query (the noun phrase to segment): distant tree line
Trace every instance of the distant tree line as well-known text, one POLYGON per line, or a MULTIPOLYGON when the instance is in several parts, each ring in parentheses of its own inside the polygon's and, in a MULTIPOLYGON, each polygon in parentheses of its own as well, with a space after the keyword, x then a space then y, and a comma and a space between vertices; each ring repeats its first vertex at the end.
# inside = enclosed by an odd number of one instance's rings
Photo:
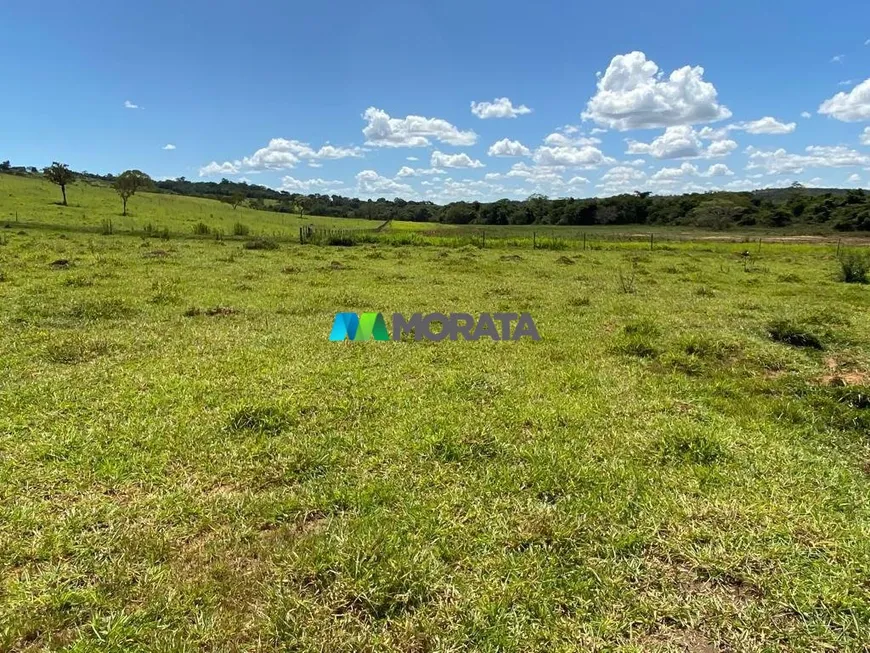
POLYGON ((790 225, 813 224, 842 231, 870 231, 870 195, 861 189, 808 189, 795 182, 790 187, 747 192, 712 192, 657 196, 643 191, 602 198, 575 199, 571 198, 550 199, 542 195, 533 195, 525 200, 502 199, 494 202, 455 202, 441 206, 427 201, 407 201, 402 198, 369 200, 324 194, 299 194, 223 179, 219 182, 193 182, 183 178, 156 182, 156 186, 166 192, 217 198, 225 201, 243 194, 252 208, 303 215, 425 222, 438 222, 463 225, 656 225, 694 226, 718 230, 734 227, 785 227, 790 225))
MULTIPOLYGON (((407 201, 401 198, 364 200, 336 195, 292 193, 257 185, 223 179, 219 182, 190 181, 183 177, 172 180, 152 181, 141 171, 128 171, 118 176, 71 172, 63 164, 56 164, 42 172, 50 181, 70 183, 68 175, 112 185, 121 197, 125 213, 127 199, 139 189, 166 193, 215 199, 236 207, 245 203, 251 208, 291 214, 370 219, 375 221, 396 220, 472 225, 660 225, 693 226, 718 230, 736 227, 784 227, 792 225, 811 225, 843 231, 870 231, 870 194, 860 189, 811 189, 794 182, 790 187, 744 192, 715 191, 678 195, 653 195, 647 192, 628 193, 605 198, 551 198, 535 194, 524 200, 503 199, 492 202, 457 202, 441 205, 426 201, 407 201)), ((27 174, 36 173, 36 168, 11 167, 7 160, 0 167, 0 172, 27 174)))

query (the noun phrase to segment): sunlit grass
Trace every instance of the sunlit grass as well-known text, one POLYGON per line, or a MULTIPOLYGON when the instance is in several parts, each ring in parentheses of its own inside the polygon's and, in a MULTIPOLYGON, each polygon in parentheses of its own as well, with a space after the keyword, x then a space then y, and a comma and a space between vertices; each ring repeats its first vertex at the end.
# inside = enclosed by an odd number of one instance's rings
MULTIPOLYGON (((280 244, 277 249, 247 249, 238 241, 89 234, 17 228, 12 221, 0 246, 0 639, 0 650, 301 650, 305 651, 860 650, 870 638, 870 453, 867 381, 870 338, 867 287, 838 281, 839 264, 830 248, 770 245, 746 258, 738 245, 681 245, 652 252, 611 242, 589 251, 280 244), (328 342, 336 311, 429 312, 530 311, 542 342, 328 342), (618 270, 635 269, 634 293, 621 291, 618 270), (788 344, 793 334, 812 334, 824 349, 788 344)), ((259 237, 270 236, 262 221, 286 217, 222 208, 216 202, 136 195, 130 220, 148 220, 177 232, 198 222, 248 222, 259 237)), ((118 219, 110 195, 79 208, 74 186, 68 214, 40 194, 10 200, 8 179, 0 176, 0 216, 19 210, 45 221, 118 219)))

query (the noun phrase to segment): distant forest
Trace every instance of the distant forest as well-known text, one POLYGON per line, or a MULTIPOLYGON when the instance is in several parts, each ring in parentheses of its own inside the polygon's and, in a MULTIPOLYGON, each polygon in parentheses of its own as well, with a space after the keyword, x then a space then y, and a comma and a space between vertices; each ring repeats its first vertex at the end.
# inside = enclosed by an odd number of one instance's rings
MULTIPOLYGON (((785 227, 793 225, 818 225, 820 229, 843 231, 870 231, 870 195, 861 189, 828 189, 806 188, 797 183, 785 188, 740 192, 716 191, 678 195, 653 195, 647 192, 637 192, 604 198, 550 198, 535 194, 524 200, 501 199, 493 202, 463 201, 440 205, 425 201, 407 201, 402 198, 369 200, 322 194, 304 195, 226 179, 216 182, 192 181, 180 177, 174 180, 155 181, 153 190, 165 193, 214 199, 235 205, 244 204, 252 208, 292 214, 370 219, 380 221, 395 220, 460 224, 513 225, 543 224, 548 225, 621 225, 638 224, 692 226, 721 230, 733 227, 785 227)), ((8 161, 0 163, 0 172, 25 175, 40 174, 35 167, 12 167, 8 161)), ((75 175, 84 181, 113 183, 115 176, 80 172, 75 175)))

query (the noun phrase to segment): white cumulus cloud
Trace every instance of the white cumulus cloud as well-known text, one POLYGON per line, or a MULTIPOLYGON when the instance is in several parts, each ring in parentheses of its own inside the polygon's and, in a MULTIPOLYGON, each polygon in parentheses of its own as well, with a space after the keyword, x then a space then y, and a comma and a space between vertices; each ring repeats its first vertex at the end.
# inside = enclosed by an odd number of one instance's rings
POLYGON ((870 155, 866 155, 844 146, 808 146, 805 150, 806 154, 798 154, 790 153, 782 148, 772 151, 762 151, 751 146, 746 150, 749 157, 749 163, 745 169, 750 170, 759 169, 773 175, 789 173, 799 174, 808 168, 866 166, 870 165, 870 155))
POLYGON ((576 136, 572 137, 568 135, 568 132, 562 133, 556 132, 548 135, 544 140, 545 145, 552 146, 574 146, 597 145, 601 143, 601 140, 595 137, 576 136))
POLYGON ((402 118, 391 118, 385 111, 370 106, 363 114, 363 118, 368 124, 362 129, 368 145, 384 147, 424 147, 430 145, 431 140, 459 146, 473 145, 477 139, 477 134, 471 130, 462 131, 445 120, 412 115, 402 118))
POLYGON ((733 176, 734 174, 728 167, 727 165, 721 163, 717 163, 710 166, 707 171, 701 174, 701 176, 708 177, 729 176, 733 176))
POLYGON ((727 132, 723 130, 712 130, 705 128, 699 132, 687 125, 667 127, 664 133, 657 137, 651 143, 645 143, 632 140, 627 141, 628 147, 626 154, 647 154, 659 159, 702 158, 712 158, 726 156, 738 146, 732 139, 715 140, 708 146, 703 145, 701 138, 720 138, 727 132))
POLYGON ((870 120, 870 77, 847 92, 840 92, 823 102, 818 109, 819 114, 828 115, 843 122, 854 122, 870 120))
POLYGON ((732 114, 726 107, 718 103, 716 89, 712 84, 703 80, 704 69, 699 66, 685 66, 674 71, 666 78, 661 74, 657 65, 642 52, 635 51, 627 54, 614 56, 604 74, 598 80, 596 93, 588 102, 582 118, 590 119, 603 126, 622 131, 634 129, 676 126, 710 122, 729 118, 732 114))
POLYGON ((417 195, 411 186, 380 175, 374 170, 367 169, 360 172, 355 176, 357 183, 357 190, 360 194, 369 196, 380 195, 382 196, 387 195, 399 196, 407 199, 417 195))
POLYGON ((297 179, 291 176, 284 176, 282 179, 281 190, 297 192, 310 193, 318 191, 334 190, 344 186, 344 182, 337 180, 326 180, 318 178, 306 180, 297 179))
POLYGON ((800 116, 805 119, 809 119, 813 116, 812 115, 810 112, 806 111, 802 111, 800 115, 800 116))
POLYGON ((498 141, 491 146, 488 151, 488 156, 503 157, 518 157, 531 155, 530 149, 518 141, 515 141, 505 138, 498 141))
POLYGON ((659 170, 651 176, 651 180, 655 181, 670 180, 674 180, 682 177, 699 175, 697 167, 692 164, 684 162, 677 168, 663 168, 659 170))
POLYGON ((729 126, 729 129, 742 130, 752 134, 786 134, 794 132, 797 126, 795 122, 787 123, 781 122, 770 116, 766 116, 758 120, 738 123, 729 126))
POLYGON ((319 159, 338 159, 351 157, 358 158, 363 156, 363 150, 358 147, 337 147, 327 143, 316 150, 307 143, 296 140, 292 140, 281 138, 272 138, 266 147, 261 148, 249 156, 243 157, 240 161, 226 162, 222 166, 231 166, 249 172, 269 170, 280 170, 294 168, 303 158, 310 163, 319 159))
POLYGON ((396 176, 399 177, 405 177, 425 175, 431 175, 442 174, 446 171, 438 168, 431 168, 425 169, 421 168, 415 169, 408 166, 403 166, 398 172, 396 176))
POLYGON ((594 145, 600 142, 599 139, 579 137, 571 139, 561 134, 550 134, 545 140, 545 145, 537 148, 534 153, 533 160, 538 166, 547 167, 575 167, 589 169, 615 163, 615 160, 604 155, 600 149, 594 145))
POLYGON ((471 102, 471 112, 479 118, 483 119, 496 118, 515 118, 520 115, 524 115, 532 112, 532 109, 524 105, 514 107, 510 99, 505 97, 495 99, 493 102, 471 102))
POLYGON ((215 161, 213 161, 205 166, 204 166, 199 169, 199 176, 202 177, 208 176, 231 175, 239 174, 238 161, 236 164, 229 162, 225 162, 220 164, 215 161))
POLYGON ((175 150, 176 148, 176 146, 174 144, 168 143, 161 149, 166 150, 175 150))
POLYGON ((125 100, 124 104, 124 108, 136 110, 134 109, 140 109, 139 105, 135 104, 129 100, 125 100))
POLYGON ((870 127, 865 127, 863 131, 859 137, 860 143, 864 145, 870 145, 870 127))
POLYGON ((430 161, 430 166, 434 168, 478 168, 485 167, 483 163, 478 160, 473 159, 464 153, 452 154, 446 154, 436 150, 432 153, 430 161))

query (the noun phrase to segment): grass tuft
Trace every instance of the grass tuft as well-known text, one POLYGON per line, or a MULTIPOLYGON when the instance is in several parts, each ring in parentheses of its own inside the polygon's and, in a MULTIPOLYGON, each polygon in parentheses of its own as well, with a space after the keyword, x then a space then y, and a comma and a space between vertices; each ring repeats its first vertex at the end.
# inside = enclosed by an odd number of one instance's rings
POLYGON ((50 363, 72 365, 90 361, 108 352, 109 348, 107 343, 100 341, 92 341, 80 336, 76 336, 48 345, 43 352, 43 358, 50 363))
POLYGON ((254 432, 274 435, 283 431, 291 425, 291 421, 288 415, 281 409, 275 406, 244 406, 235 410, 230 417, 227 424, 229 430, 235 432, 254 432))
POLYGON ((767 328, 768 334, 771 340, 796 347, 809 348, 820 350, 824 349, 823 343, 819 337, 806 329, 787 320, 779 319, 770 323, 767 328))
POLYGON ((279 249, 279 244, 273 239, 262 237, 247 241, 243 245, 244 248, 250 250, 275 250, 279 249))
POLYGON ((703 465, 711 465, 723 461, 726 457, 726 450, 722 442, 715 436, 709 434, 692 432, 670 432, 660 439, 658 446, 661 463, 683 463, 703 465))
POLYGON ((846 283, 853 283, 864 284, 868 283, 868 270, 870 270, 870 261, 866 254, 854 252, 846 252, 840 259, 840 280, 846 283))

